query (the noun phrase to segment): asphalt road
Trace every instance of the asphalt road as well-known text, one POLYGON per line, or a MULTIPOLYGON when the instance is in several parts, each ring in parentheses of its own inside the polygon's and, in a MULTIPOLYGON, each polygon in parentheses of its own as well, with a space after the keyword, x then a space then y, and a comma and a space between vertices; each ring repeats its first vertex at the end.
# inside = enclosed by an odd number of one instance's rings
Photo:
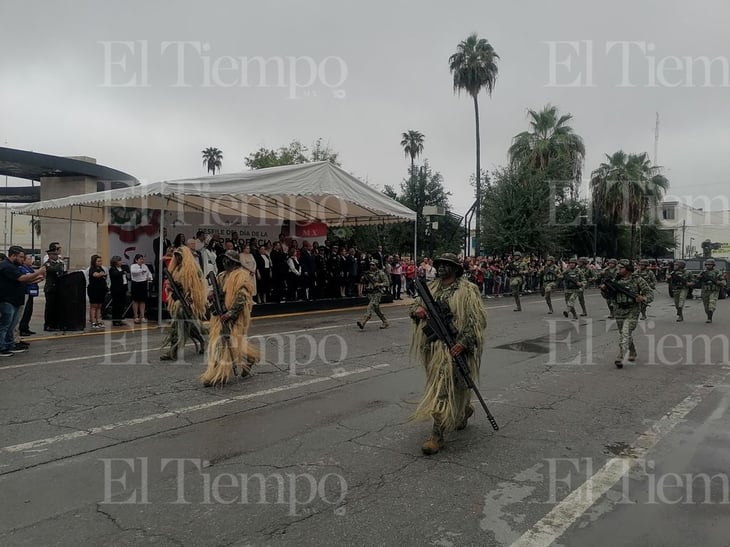
POLYGON ((720 301, 713 325, 705 325, 700 301, 688 301, 684 323, 675 323, 673 308, 662 290, 637 334, 638 362, 619 370, 613 366, 617 336, 601 297, 588 294, 589 317, 576 322, 549 315, 539 296, 525 297, 522 313, 514 313, 509 299, 486 300, 489 315, 488 342, 482 360, 481 389, 501 428, 495 433, 479 409, 466 430, 449 434, 445 450, 429 458, 419 452, 430 425, 408 421, 425 383, 422 368, 410 359, 407 305, 384 307, 392 327, 381 331, 373 321, 361 332, 355 324, 361 309, 254 320, 251 332, 264 347, 264 361, 253 376, 220 389, 203 388, 196 378, 204 369, 203 357, 188 351, 182 364, 158 361, 161 333, 157 328, 33 341, 31 350, 0 362, 0 546, 138 546, 388 545, 411 546, 557 545, 702 546, 730 545, 730 502, 729 353, 730 300, 720 301))

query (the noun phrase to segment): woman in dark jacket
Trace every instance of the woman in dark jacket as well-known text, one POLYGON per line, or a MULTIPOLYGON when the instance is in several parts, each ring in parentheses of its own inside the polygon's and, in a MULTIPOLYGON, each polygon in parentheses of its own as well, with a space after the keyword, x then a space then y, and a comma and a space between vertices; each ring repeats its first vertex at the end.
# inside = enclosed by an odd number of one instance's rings
POLYGON ((124 312, 127 302, 127 296, 129 284, 128 273, 128 268, 122 264, 122 258, 119 256, 113 256, 110 262, 109 276, 110 280, 110 288, 112 303, 112 326, 127 326, 123 321, 124 317, 124 312))
POLYGON ((97 254, 91 255, 90 266, 88 272, 88 285, 87 292, 89 300, 90 312, 90 321, 92 329, 104 328, 104 324, 101 318, 101 309, 104 303, 107 290, 107 273, 102 265, 102 258, 97 254))

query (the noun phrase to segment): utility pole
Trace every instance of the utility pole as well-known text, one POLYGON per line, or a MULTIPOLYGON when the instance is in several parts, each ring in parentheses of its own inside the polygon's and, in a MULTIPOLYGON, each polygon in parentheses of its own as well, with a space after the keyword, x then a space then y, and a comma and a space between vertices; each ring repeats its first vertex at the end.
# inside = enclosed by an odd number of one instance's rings
POLYGON ((682 238, 681 257, 684 258, 685 256, 685 238, 686 224, 686 220, 683 220, 682 229, 682 238))

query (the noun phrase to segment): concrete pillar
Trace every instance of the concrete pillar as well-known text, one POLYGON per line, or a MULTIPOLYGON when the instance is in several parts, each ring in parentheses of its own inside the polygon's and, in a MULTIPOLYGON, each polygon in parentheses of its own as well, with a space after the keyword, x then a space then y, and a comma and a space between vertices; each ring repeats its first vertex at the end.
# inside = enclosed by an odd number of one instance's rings
MULTIPOLYGON (((70 257, 70 271, 88 268, 91 255, 96 253, 101 255, 98 245, 98 227, 96 223, 92 223, 77 221, 71 222, 71 233, 69 242, 69 220, 41 218, 41 226, 42 256, 47 249, 49 244, 56 241, 63 247, 61 252, 64 257, 70 257)), ((72 195, 88 194, 97 192, 97 182, 95 178, 80 176, 82 177, 41 177, 40 194, 41 200, 55 199, 72 195)), ((78 159, 95 163, 95 159, 83 157, 78 159)), ((105 263, 109 259, 105 256, 105 263)))

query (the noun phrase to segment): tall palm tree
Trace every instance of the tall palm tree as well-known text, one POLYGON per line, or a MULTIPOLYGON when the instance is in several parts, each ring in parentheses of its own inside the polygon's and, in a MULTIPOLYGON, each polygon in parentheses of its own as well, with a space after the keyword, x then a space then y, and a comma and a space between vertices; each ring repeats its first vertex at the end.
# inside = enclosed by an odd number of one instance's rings
POLYGON ((636 224, 640 222, 649 209, 658 202, 669 187, 669 182, 661 173, 661 167, 651 165, 647 153, 635 154, 627 154, 621 150, 606 156, 607 162, 602 163, 591 175, 591 185, 594 203, 608 219, 611 224, 618 224, 620 220, 631 225, 630 248, 630 257, 635 258, 635 244, 636 224))
POLYGON ((482 89, 486 89, 490 97, 494 88, 498 72, 497 61, 499 57, 487 40, 479 37, 474 33, 469 36, 457 46, 457 50, 449 59, 449 67, 453 77, 453 88, 455 92, 459 93, 463 90, 471 96, 474 104, 476 132, 476 212, 476 225, 477 253, 481 247, 481 233, 480 229, 481 219, 480 205, 481 201, 481 182, 480 141, 478 95, 482 89))
MULTIPOLYGON (((575 198, 582 179, 582 171, 585 155, 585 147, 582 138, 574 132, 573 128, 567 124, 572 118, 571 114, 560 115, 558 108, 548 104, 540 111, 528 110, 530 130, 522 132, 515 136, 509 151, 511 164, 525 166, 547 173, 554 180, 568 179, 572 182, 567 184, 571 197, 575 198)), ((564 198, 565 186, 559 189, 559 197, 564 198)))
POLYGON ((214 175, 217 168, 219 173, 222 165, 223 154, 222 151, 214 147, 208 147, 202 151, 203 164, 206 166, 208 172, 214 175))
POLYGON ((400 143, 403 148, 406 157, 411 157, 411 175, 413 178, 415 171, 415 159, 423 153, 425 136, 421 132, 414 130, 409 130, 406 132, 402 133, 402 139, 400 143))

